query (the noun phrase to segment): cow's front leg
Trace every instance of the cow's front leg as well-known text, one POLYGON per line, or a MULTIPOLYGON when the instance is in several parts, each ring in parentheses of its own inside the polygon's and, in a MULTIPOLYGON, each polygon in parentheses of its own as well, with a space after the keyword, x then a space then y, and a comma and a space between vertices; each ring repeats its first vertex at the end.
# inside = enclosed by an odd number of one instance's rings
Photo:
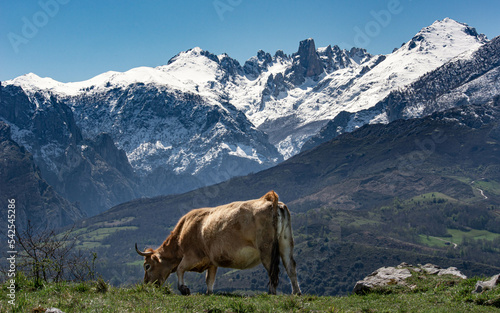
POLYGON ((179 291, 180 291, 182 295, 190 295, 190 289, 185 285, 180 285, 179 287, 179 291))
POLYGON ((178 267, 177 271, 178 281, 178 289, 181 293, 183 295, 190 295, 190 290, 184 283, 184 274, 186 270, 182 265, 182 261, 181 263, 178 267))
POLYGON ((181 293, 183 295, 190 295, 190 290, 184 283, 184 270, 177 270, 178 282, 178 289, 181 293))

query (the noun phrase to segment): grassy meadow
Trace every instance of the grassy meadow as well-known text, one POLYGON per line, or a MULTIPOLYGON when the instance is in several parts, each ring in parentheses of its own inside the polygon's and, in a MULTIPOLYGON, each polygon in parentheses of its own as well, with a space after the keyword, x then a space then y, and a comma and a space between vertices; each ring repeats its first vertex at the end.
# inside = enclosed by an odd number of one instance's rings
POLYGON ((306 295, 299 296, 258 294, 249 296, 237 293, 208 295, 198 294, 187 296, 180 296, 168 286, 159 288, 148 285, 139 284, 127 287, 112 287, 102 280, 77 283, 66 282, 46 284, 37 290, 27 278, 19 277, 16 283, 16 297, 14 305, 8 303, 8 282, 2 285, 0 312, 45 312, 46 309, 55 307, 65 312, 174 312, 253 312, 500 312, 500 288, 477 294, 472 293, 478 278, 462 280, 452 276, 433 276, 416 272, 407 281, 407 286, 389 286, 378 289, 368 294, 333 297, 306 295))

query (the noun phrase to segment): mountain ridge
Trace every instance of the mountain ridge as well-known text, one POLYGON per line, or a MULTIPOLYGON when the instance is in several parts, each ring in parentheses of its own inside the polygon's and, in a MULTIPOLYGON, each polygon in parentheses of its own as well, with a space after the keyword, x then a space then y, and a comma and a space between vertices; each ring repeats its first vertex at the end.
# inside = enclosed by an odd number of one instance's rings
MULTIPOLYGON (((487 39, 465 24, 445 19, 424 28, 407 43, 391 54, 374 56, 362 49, 344 50, 335 45, 316 49, 313 38, 300 42, 297 53, 288 56, 279 50, 273 55, 261 50, 243 65, 226 54, 215 55, 198 47, 177 54, 165 65, 154 68, 140 67, 122 73, 108 72, 82 82, 63 83, 29 74, 0 84, 2 103, 0 118, 12 126, 14 139, 33 154, 47 180, 60 192, 74 201, 87 201, 89 197, 77 198, 61 180, 78 159, 85 160, 86 168, 98 169, 97 160, 85 155, 88 140, 95 141, 105 132, 117 148, 128 157, 117 164, 103 158, 106 169, 114 168, 116 180, 127 192, 107 192, 103 196, 99 191, 103 178, 96 179, 85 176, 91 185, 93 201, 84 205, 84 209, 94 214, 133 197, 179 193, 271 167, 298 153, 306 141, 319 132, 331 119, 345 116, 350 111, 363 113, 392 91, 414 81, 427 71, 460 54, 484 45, 487 39), (48 113, 53 120, 49 130, 40 121, 48 113), (39 145, 35 138, 48 136, 52 138, 39 145)), ((99 156, 118 155, 108 143, 108 152, 100 150, 99 156)), ((374 122, 387 122, 386 117, 381 114, 374 117, 374 122)))
POLYGON ((315 136, 302 147, 304 151, 311 148, 319 143, 324 142, 344 132, 349 132, 363 124, 392 121, 397 119, 424 116, 436 111, 440 111, 461 105, 486 103, 500 94, 500 87, 498 83, 498 78, 500 51, 500 37, 496 37, 474 51, 470 51, 454 58, 433 71, 427 73, 411 84, 390 93, 386 97, 371 108, 354 112, 343 111, 332 120, 315 136))

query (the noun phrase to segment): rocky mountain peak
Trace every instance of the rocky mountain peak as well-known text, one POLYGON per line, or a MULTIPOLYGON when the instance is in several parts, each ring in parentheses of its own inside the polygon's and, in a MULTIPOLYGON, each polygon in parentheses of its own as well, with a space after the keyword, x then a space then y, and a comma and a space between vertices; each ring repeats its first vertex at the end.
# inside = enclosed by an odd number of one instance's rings
POLYGON ((273 58, 275 60, 277 60, 281 58, 282 59, 286 59, 289 57, 282 51, 284 50, 277 50, 275 53, 275 54, 273 58))
POLYGON ((478 34, 476 30, 464 23, 461 23, 449 18, 444 18, 446 19, 436 21, 429 26, 423 28, 407 43, 402 46, 409 50, 415 49, 422 51, 431 49, 434 50, 441 50, 449 46, 465 46, 469 45, 473 48, 477 48, 477 44, 483 44, 488 41, 484 34, 478 34))
POLYGON ((299 64, 303 68, 305 77, 310 77, 318 75, 322 72, 323 68, 318 54, 316 50, 314 40, 310 38, 300 42, 299 49, 297 54, 298 58, 293 61, 298 60, 299 64))
POLYGON ((351 59, 358 64, 365 63, 363 62, 367 61, 373 57, 373 56, 364 49, 362 48, 360 48, 352 47, 348 54, 351 59))
POLYGON ((220 67, 229 75, 243 74, 242 73, 242 68, 240 64, 237 60, 230 57, 225 53, 223 54, 218 56, 220 67))
POLYGON ((268 63, 272 62, 272 58, 270 54, 265 52, 266 51, 260 50, 257 53, 257 57, 258 59, 267 63, 268 63))
POLYGON ((315 44, 313 39, 309 38, 300 42, 298 52, 292 55, 293 60, 291 67, 287 69, 285 75, 292 84, 296 86, 302 84, 305 80, 305 78, 311 77, 315 77, 323 72, 323 65, 320 57, 316 50, 315 44))
POLYGON ((349 51, 342 49, 336 45, 332 46, 330 45, 324 48, 318 48, 317 52, 323 64, 326 73, 331 73, 336 70, 345 68, 350 66, 357 65, 361 64, 371 59, 372 55, 368 53, 365 49, 353 48, 349 51))
POLYGON ((167 65, 169 65, 175 62, 179 61, 183 62, 183 60, 190 59, 195 59, 200 57, 204 57, 218 64, 220 61, 218 56, 200 48, 201 47, 197 47, 181 52, 176 55, 170 59, 167 63, 167 65))
POLYGON ((337 46, 332 47, 331 45, 326 46, 328 47, 322 49, 318 49, 318 53, 323 63, 327 73, 330 73, 340 68, 344 68, 350 64, 350 60, 347 59, 345 53, 337 46))
POLYGON ((243 67, 243 71, 251 76, 255 77, 259 76, 262 72, 266 70, 269 65, 272 64, 273 60, 272 56, 268 53, 262 50, 257 51, 257 55, 252 57, 246 61, 243 67))

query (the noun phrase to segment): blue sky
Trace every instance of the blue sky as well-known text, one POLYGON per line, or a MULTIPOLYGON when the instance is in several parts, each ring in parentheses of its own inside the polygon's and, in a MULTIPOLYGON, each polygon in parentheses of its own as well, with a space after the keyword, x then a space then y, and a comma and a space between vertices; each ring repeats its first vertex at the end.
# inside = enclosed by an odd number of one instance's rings
POLYGON ((314 37, 317 47, 337 44, 342 48, 361 46, 373 54, 386 54, 408 40, 423 27, 430 25, 436 20, 448 17, 475 27, 478 32, 486 34, 490 39, 500 34, 500 1, 474 1, 380 0, 307 0, 205 0, 201 1, 143 0, 34 0, 16 1, 0 0, 0 80, 6 80, 31 72, 43 77, 50 77, 63 82, 84 80, 109 70, 124 71, 140 66, 161 66, 179 52, 198 46, 215 54, 225 53, 243 63, 260 49, 273 54, 278 48, 289 54, 296 52, 300 40, 314 37))

